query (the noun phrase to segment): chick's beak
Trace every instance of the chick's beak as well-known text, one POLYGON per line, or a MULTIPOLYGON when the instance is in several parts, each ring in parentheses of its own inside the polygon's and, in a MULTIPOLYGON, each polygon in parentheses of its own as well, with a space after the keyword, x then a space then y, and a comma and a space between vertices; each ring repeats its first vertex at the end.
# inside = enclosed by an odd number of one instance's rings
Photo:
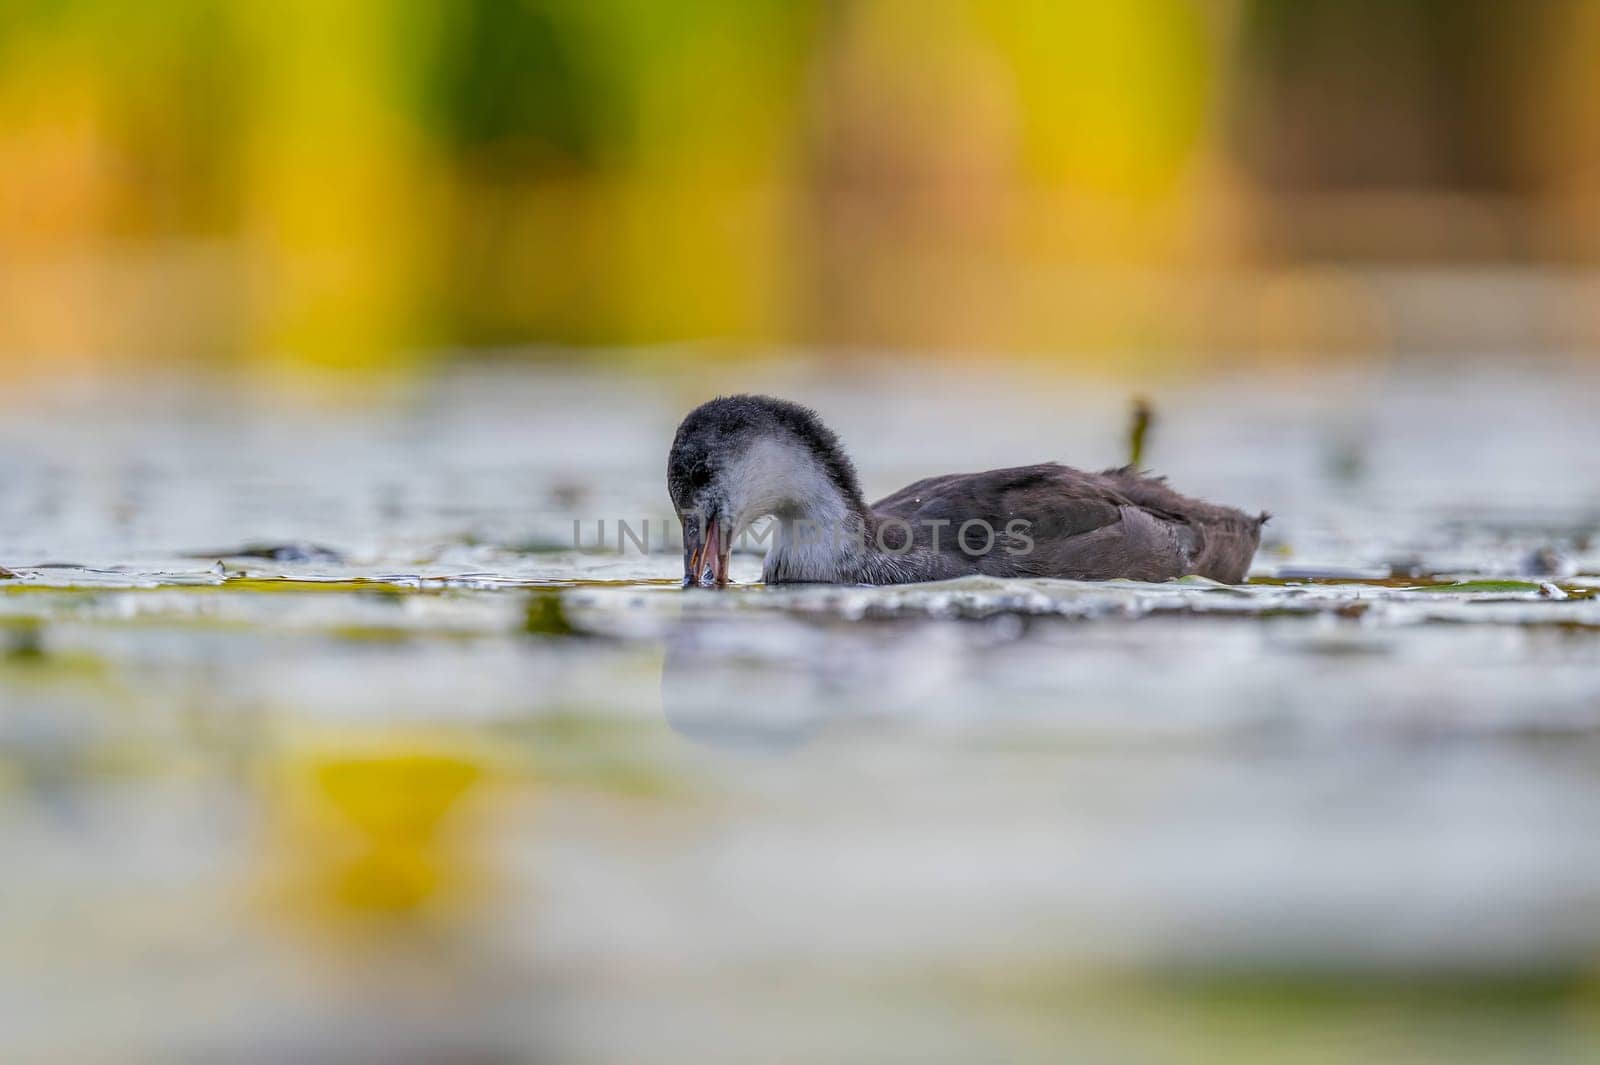
POLYGON ((712 515, 702 522, 692 515, 682 520, 685 571, 683 581, 683 587, 702 586, 726 587, 728 580, 729 557, 731 546, 719 521, 712 515))
POLYGON ((681 519, 684 559, 683 588, 698 585, 701 572, 701 562, 704 551, 704 541, 698 522, 686 517, 681 519))

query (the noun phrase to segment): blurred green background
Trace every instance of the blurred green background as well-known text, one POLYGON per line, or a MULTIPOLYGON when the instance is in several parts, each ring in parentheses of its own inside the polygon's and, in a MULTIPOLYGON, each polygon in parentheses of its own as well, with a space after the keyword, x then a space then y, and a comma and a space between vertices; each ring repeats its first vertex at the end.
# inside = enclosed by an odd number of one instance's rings
POLYGON ((698 0, 279 0, 5 0, 0 12, 0 363, 8 376, 168 363, 399 367, 487 348, 512 357, 612 359, 621 349, 694 340, 738 353, 793 348, 1019 353, 1097 360, 1326 357, 1395 350, 1592 350, 1600 343, 1600 0, 698 0))

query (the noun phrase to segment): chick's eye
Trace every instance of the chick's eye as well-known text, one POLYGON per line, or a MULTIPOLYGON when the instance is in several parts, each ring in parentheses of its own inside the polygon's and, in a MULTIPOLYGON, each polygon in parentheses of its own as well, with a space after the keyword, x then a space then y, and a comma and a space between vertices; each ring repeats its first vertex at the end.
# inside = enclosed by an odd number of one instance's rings
POLYGON ((705 487, 710 481, 710 470, 704 466, 698 466, 690 471, 689 478, 689 482, 690 486, 697 489, 705 487))

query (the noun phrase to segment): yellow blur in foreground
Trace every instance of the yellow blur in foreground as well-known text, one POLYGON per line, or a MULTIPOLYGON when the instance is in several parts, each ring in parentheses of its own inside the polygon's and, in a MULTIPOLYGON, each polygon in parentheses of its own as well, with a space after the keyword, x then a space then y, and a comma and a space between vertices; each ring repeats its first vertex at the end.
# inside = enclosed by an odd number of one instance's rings
POLYGON ((399 748, 352 754, 312 753, 285 764, 271 793, 278 817, 273 847, 293 911, 324 917, 358 916, 405 917, 447 909, 478 883, 478 866, 470 849, 471 796, 486 777, 482 765, 458 753, 422 748, 399 748))

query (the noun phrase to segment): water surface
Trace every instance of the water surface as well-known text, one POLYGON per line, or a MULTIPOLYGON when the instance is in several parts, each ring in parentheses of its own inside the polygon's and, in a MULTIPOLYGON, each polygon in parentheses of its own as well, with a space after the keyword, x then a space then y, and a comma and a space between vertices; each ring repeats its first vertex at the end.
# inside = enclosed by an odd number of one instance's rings
MULTIPOLYGON (((0 716, 0 1055, 9 1060, 1053 1060, 1063 1040, 1102 1060, 1392 1060, 1588 1060, 1593 1056, 1600 905, 1600 429, 1593 374, 1554 365, 1495 370, 1406 363, 1339 373, 1244 375, 1148 388, 1158 414, 1146 460, 1186 491, 1275 514, 1248 586, 981 580, 890 589, 760 587, 758 557, 737 555, 728 593, 678 590, 679 553, 597 546, 594 522, 665 523, 664 454, 677 418, 712 387, 580 372, 464 370, 364 405, 289 407, 245 389, 146 383, 18 400, 0 428, 0 716)), ((1128 388, 1001 372, 828 369, 741 372, 717 388, 760 388, 814 403, 851 446, 871 496, 929 474, 1056 458, 1092 468, 1122 462, 1128 388)))

